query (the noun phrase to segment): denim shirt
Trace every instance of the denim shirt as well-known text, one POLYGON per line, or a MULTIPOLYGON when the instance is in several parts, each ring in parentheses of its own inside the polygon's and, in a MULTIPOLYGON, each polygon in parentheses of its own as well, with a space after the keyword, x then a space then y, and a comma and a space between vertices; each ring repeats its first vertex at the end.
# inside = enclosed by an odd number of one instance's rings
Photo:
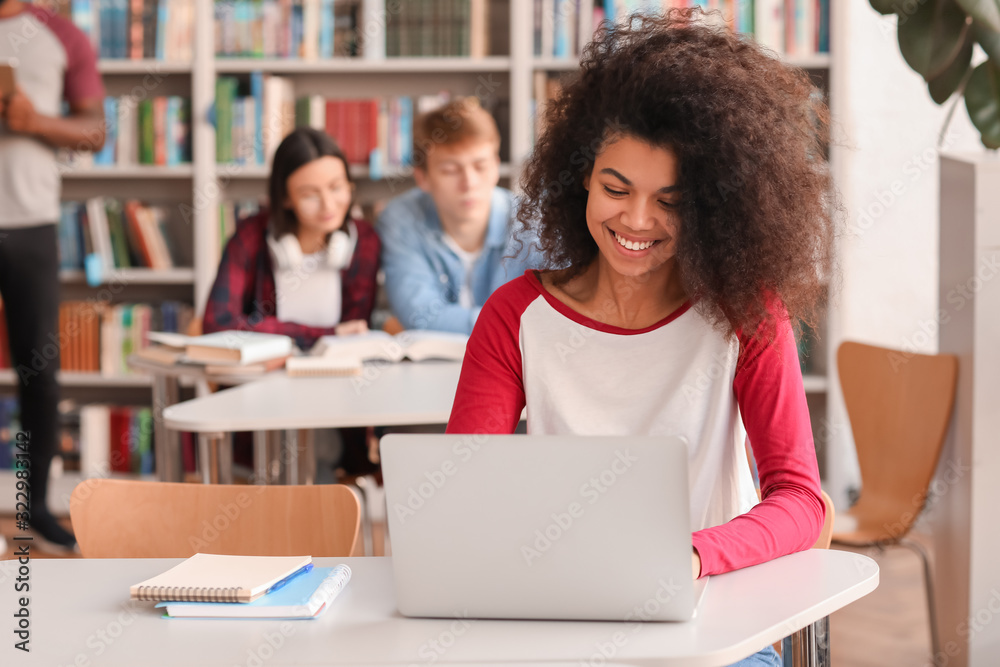
POLYGON ((531 268, 541 267, 541 257, 530 238, 524 238, 523 246, 512 237, 516 204, 513 193, 504 188, 494 187, 487 232, 482 251, 472 268, 471 288, 474 306, 467 309, 459 304, 459 294, 467 278, 461 260, 444 242, 444 233, 432 197, 419 188, 414 188, 389 202, 379 217, 376 227, 382 241, 382 264, 390 307, 405 328, 471 333, 482 306, 497 288, 531 268))

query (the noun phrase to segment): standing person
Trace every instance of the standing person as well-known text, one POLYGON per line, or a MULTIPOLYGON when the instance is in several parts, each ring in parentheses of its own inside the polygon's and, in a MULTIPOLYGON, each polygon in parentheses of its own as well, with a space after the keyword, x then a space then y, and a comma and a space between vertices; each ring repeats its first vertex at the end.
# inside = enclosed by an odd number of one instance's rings
MULTIPOLYGON (((829 114, 804 72, 773 59, 751 40, 705 24, 699 10, 674 10, 664 17, 636 17, 601 34, 585 51, 579 73, 547 111, 547 128, 521 176, 525 197, 519 216, 526 224, 537 218, 541 246, 558 270, 527 273, 498 290, 484 307, 468 345, 448 429, 452 433, 511 432, 526 405, 529 434, 683 435, 689 443, 693 577, 731 571, 812 546, 826 514, 791 321, 814 314, 830 272, 833 225, 828 201, 830 181, 820 139, 829 114), (747 436, 759 469, 762 500, 758 501, 745 450, 747 436), (574 176, 564 188, 552 188, 566 172, 574 176)), ((779 657, 769 646, 738 665, 780 665, 779 657)))
POLYGON ((31 491, 30 524, 39 537, 58 547, 70 549, 76 544, 73 535, 60 526, 47 507, 48 474, 57 445, 59 390, 55 374, 59 365, 58 346, 59 268, 56 227, 60 212, 61 183, 54 149, 100 150, 105 140, 103 101, 105 93, 92 47, 84 34, 68 21, 48 11, 17 0, 0 0, 0 60, 15 65, 18 90, 0 101, 0 283, 10 341, 12 365, 17 372, 22 428, 30 433, 31 491), (68 103, 69 114, 61 115, 62 102, 68 103))
POLYGON ((530 243, 521 243, 511 238, 516 209, 513 192, 498 186, 500 135, 493 117, 479 105, 477 98, 461 98, 420 116, 414 124, 415 188, 390 201, 379 217, 377 228, 383 244, 382 257, 387 295, 391 309, 405 328, 449 331, 470 334, 485 300, 501 285, 536 266, 539 258, 530 243))

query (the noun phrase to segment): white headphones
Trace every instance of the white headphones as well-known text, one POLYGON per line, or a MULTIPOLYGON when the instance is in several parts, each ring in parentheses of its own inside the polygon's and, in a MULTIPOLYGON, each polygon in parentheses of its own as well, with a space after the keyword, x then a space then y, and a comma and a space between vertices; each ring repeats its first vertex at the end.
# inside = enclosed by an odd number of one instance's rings
MULTIPOLYGON (((344 227, 332 233, 327 245, 326 258, 326 265, 339 271, 349 266, 357 241, 357 231, 352 221, 346 221, 344 227)), ((297 238, 294 233, 287 233, 277 240, 269 229, 267 235, 267 242, 273 264, 276 269, 282 271, 299 270, 303 262, 303 254, 297 238)))

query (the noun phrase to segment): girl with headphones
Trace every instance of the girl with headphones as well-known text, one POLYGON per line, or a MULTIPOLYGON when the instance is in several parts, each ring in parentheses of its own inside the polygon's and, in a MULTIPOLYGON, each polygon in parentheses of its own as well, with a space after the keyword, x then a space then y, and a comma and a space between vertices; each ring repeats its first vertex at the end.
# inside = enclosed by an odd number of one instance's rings
POLYGON ((301 126, 288 135, 275 151, 269 183, 270 208, 241 223, 227 244, 205 311, 203 329, 206 333, 222 330, 244 330, 284 334, 293 337, 300 348, 309 349, 321 335, 366 333, 374 304, 380 243, 369 223, 351 218, 354 186, 344 154, 331 137, 320 131, 301 126))

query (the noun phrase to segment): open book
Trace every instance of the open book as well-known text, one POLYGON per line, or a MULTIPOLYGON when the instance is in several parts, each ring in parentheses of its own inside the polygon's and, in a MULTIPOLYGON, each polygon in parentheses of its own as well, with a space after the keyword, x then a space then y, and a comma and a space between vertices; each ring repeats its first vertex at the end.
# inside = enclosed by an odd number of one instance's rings
POLYGON ((311 556, 277 557, 259 556, 222 555, 198 553, 163 573, 130 587, 130 598, 137 600, 218 602, 234 602, 247 603, 264 595, 273 586, 292 575, 311 567, 311 556))
POLYGON ((422 361, 428 359, 441 359, 461 361, 464 356, 468 336, 458 333, 422 330, 406 330, 393 336, 383 331, 373 331, 363 334, 344 336, 324 336, 320 338, 310 352, 310 356, 318 356, 337 359, 372 360, 381 360, 395 362, 408 358, 414 361, 422 361))

